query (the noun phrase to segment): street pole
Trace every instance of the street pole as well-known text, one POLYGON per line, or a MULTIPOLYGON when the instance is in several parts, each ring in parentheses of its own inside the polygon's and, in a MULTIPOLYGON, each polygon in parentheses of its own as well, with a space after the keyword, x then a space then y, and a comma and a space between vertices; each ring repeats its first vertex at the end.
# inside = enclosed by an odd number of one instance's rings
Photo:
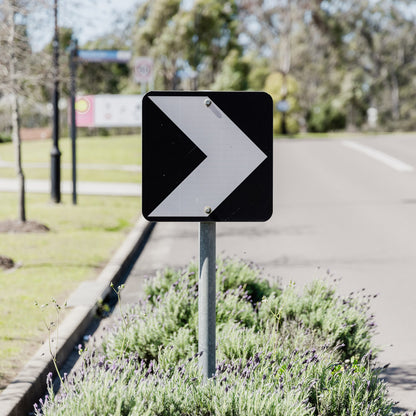
POLYGON ((77 65, 76 60, 78 53, 78 47, 76 38, 71 40, 69 59, 70 71, 70 100, 71 122, 71 132, 72 154, 72 180, 73 186, 72 199, 73 205, 77 205, 77 198, 76 175, 76 134, 77 136, 76 123, 75 105, 76 97, 76 71, 77 65))
POLYGON ((214 376, 216 369, 216 222, 201 222, 199 226, 199 287, 198 291, 199 313, 199 334, 198 351, 202 354, 199 361, 204 381, 214 376))
POLYGON ((286 112, 282 112, 281 115, 281 132, 283 135, 287 135, 287 129, 286 116, 286 112))
POLYGON ((61 153, 58 146, 59 134, 59 106, 58 108, 59 100, 59 42, 58 19, 58 0, 54 0, 54 27, 53 50, 53 61, 54 83, 52 103, 53 107, 53 146, 51 152, 51 200, 56 203, 61 203, 60 178, 60 172, 61 174, 60 163, 61 153))

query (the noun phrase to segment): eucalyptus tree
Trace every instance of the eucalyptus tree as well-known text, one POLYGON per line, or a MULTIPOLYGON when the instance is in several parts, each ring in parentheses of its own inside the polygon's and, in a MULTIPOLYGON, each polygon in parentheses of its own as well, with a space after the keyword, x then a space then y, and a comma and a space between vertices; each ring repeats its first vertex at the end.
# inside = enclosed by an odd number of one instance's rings
MULTIPOLYGON (((300 105, 305 111, 321 104, 334 106, 346 113, 350 124, 359 126, 365 122, 366 109, 371 106, 378 107, 382 122, 396 126, 405 122, 409 124, 414 112, 411 103, 414 99, 412 86, 415 73, 415 54, 416 40, 414 33, 415 16, 410 0, 365 0, 358 2, 354 0, 315 0, 311 1, 297 0, 238 0, 240 15, 244 30, 250 41, 248 47, 255 48, 270 59, 272 69, 281 73, 284 81, 289 73, 296 78, 301 87, 300 105)), ((281 91, 285 92, 284 82, 281 91)))
POLYGON ((324 10, 324 22, 321 26, 322 32, 339 45, 339 65, 343 75, 343 100, 350 109, 350 118, 359 116, 354 109, 362 109, 372 106, 379 110, 380 120, 387 127, 397 128, 402 126, 402 122, 409 123, 413 113, 411 109, 414 98, 411 90, 416 68, 415 54, 416 42, 414 35, 415 16, 409 0, 367 0, 358 2, 351 0, 342 1, 336 0, 326 0, 324 10))
POLYGON ((238 41, 238 19, 236 2, 232 0, 195 0, 188 8, 179 0, 147 0, 138 8, 135 25, 133 31, 134 36, 133 41, 134 52, 139 55, 151 55, 155 61, 156 71, 159 76, 156 80, 156 87, 164 89, 174 89, 179 86, 180 78, 197 76, 199 88, 209 88, 215 80, 228 54, 242 54, 242 49, 238 41))
POLYGON ((276 74, 268 78, 267 88, 272 88, 275 100, 291 103, 293 118, 305 119, 308 109, 317 102, 328 79, 328 66, 333 66, 333 49, 326 37, 320 36, 317 25, 322 18, 321 0, 308 1, 304 0, 237 0, 241 30, 244 35, 246 49, 255 51, 269 60, 270 74, 276 74), (278 80, 278 90, 270 85, 273 80, 278 80), (294 82, 299 86, 296 90, 292 88, 294 82), (296 102, 296 107, 292 104, 296 102))
POLYGON ((134 53, 138 55, 149 55, 154 57, 157 77, 155 81, 157 88, 166 89, 174 89, 177 81, 177 73, 180 68, 180 61, 183 57, 180 45, 183 44, 183 30, 180 30, 180 19, 176 16, 180 10, 181 0, 148 0, 140 5, 136 13, 136 21, 133 27, 133 43, 134 53))
POLYGON ((41 54, 33 54, 28 39, 26 27, 26 19, 33 7, 38 6, 39 2, 31 0, 3 0, 0 4, 0 43, 1 47, 0 62, 0 95, 4 97, 10 102, 11 112, 11 123, 12 137, 15 149, 16 173, 18 181, 18 192, 19 196, 18 211, 18 217, 21 222, 26 222, 25 185, 25 178, 22 166, 20 129, 21 123, 21 112, 20 105, 23 98, 28 99, 32 90, 45 80, 45 71, 39 72, 42 67, 37 60, 44 58, 41 54))
POLYGON ((28 45, 23 36, 16 21, 16 17, 23 7, 23 2, 16 0, 4 0, 0 5, 0 15, 1 19, 0 34, 0 40, 2 47, 0 81, 0 86, 2 94, 10 98, 11 112, 11 116, 12 138, 15 149, 16 171, 19 187, 19 217, 20 221, 26 221, 25 198, 25 179, 22 167, 21 152, 20 122, 19 99, 19 93, 21 93, 23 80, 20 75, 28 53, 28 45))
MULTIPOLYGON (((191 68, 198 73, 200 86, 206 88, 210 88, 215 81, 218 75, 226 68, 230 69, 230 66, 235 72, 237 77, 245 77, 247 72, 246 63, 242 59, 243 50, 238 38, 239 33, 238 10, 235 0, 196 0, 192 8, 189 13, 190 19, 188 23, 186 35, 186 58, 191 68)), ((238 83, 233 87, 244 87, 244 80, 238 83)))

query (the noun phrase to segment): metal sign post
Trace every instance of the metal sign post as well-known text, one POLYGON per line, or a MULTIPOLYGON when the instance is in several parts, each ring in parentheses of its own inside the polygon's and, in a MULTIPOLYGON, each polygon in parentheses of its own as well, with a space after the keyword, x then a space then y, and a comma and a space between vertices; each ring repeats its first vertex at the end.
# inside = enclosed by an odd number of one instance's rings
POLYGON ((143 96, 142 131, 143 160, 142 169, 142 213, 148 221, 190 221, 199 223, 199 333, 198 350, 201 354, 200 367, 205 381, 215 375, 216 367, 216 222, 245 221, 266 221, 271 217, 273 208, 272 185, 273 159, 273 103, 270 96, 261 92, 167 91, 152 91, 143 96))
POLYGON ((273 105, 271 97, 263 92, 236 92, 152 91, 143 96, 142 109, 142 139, 143 153, 142 174, 143 216, 150 221, 187 221, 204 222, 237 221, 265 221, 272 216, 272 164, 273 154, 272 117, 273 105))
POLYGON ((53 43, 53 95, 52 99, 53 111, 53 146, 50 153, 51 159, 51 199, 53 203, 61 203, 61 153, 59 149, 59 84, 59 38, 58 15, 58 1, 54 0, 54 19, 55 25, 53 43))
POLYGON ((198 291, 199 313, 199 332, 198 351, 202 354, 200 358, 200 365, 204 380, 210 378, 215 374, 216 368, 216 222, 201 222, 199 225, 199 287, 198 291))
POLYGON ((76 95, 76 72, 77 64, 76 60, 78 52, 78 45, 76 39, 72 39, 69 50, 70 81, 70 102, 71 126, 72 162, 72 181, 73 185, 72 194, 72 199, 73 205, 77 205, 76 168, 76 137, 77 133, 76 124, 76 111, 75 107, 76 95))

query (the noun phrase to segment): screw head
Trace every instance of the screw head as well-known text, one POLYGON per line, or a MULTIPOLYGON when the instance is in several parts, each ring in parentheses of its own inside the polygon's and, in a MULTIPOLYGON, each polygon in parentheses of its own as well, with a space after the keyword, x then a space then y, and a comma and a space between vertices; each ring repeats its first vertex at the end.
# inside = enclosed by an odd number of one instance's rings
POLYGON ((208 97, 204 102, 207 107, 209 107, 211 104, 212 102, 208 97))
POLYGON ((204 212, 207 214, 210 214, 212 211, 211 207, 208 207, 208 206, 204 208, 204 212))

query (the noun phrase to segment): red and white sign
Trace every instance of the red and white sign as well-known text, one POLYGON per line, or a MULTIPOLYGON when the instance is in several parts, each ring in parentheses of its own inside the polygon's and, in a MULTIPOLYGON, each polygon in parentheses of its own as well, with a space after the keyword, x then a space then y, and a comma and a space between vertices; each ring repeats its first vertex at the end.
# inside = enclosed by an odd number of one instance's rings
POLYGON ((75 103, 75 107, 76 125, 79 127, 94 127, 94 97, 95 96, 91 95, 86 96, 76 97, 75 103))
POLYGON ((153 59, 149 57, 141 56, 143 57, 137 57, 134 62, 134 78, 137 83, 143 83, 150 82, 153 77, 153 59))
POLYGON ((141 126, 142 115, 141 115, 142 95, 89 95, 77 97, 75 103, 76 123, 77 127, 137 127, 141 126))

